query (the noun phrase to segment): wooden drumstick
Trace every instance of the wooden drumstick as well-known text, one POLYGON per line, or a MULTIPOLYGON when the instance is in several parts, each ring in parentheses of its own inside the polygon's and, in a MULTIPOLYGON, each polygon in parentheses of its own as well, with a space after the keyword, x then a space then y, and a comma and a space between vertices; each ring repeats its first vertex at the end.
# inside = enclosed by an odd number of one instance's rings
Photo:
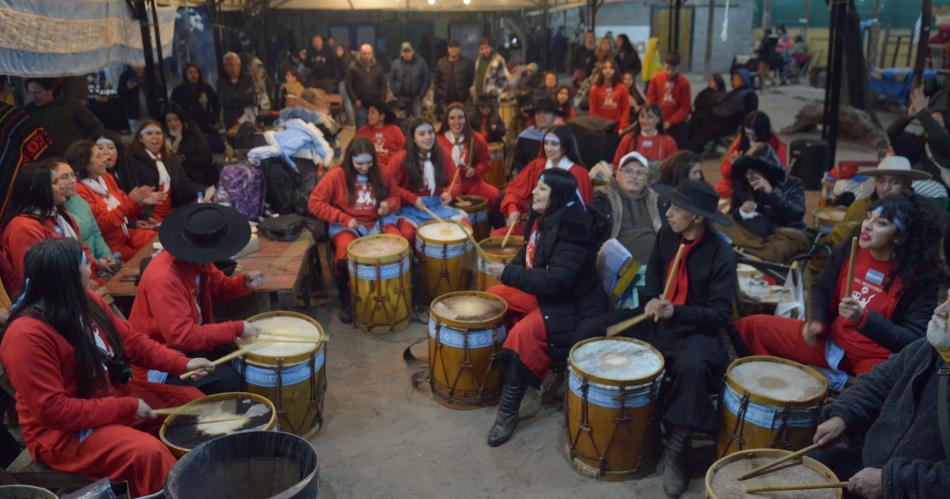
POLYGON ((802 456, 807 453, 818 448, 820 444, 816 443, 767 463, 752 470, 738 477, 737 480, 742 481, 764 473, 775 466, 802 456))
POLYGON ((845 488, 848 486, 848 482, 825 482, 827 483, 803 484, 786 484, 778 485, 758 486, 750 487, 745 490, 746 493, 753 494, 763 492, 792 491, 799 490, 808 490, 834 488, 845 488))
POLYGON ((446 192, 450 192, 453 185, 456 181, 458 179, 461 168, 456 168, 455 174, 454 175, 452 179, 446 188, 446 192))
POLYGON ((644 313, 635 317, 623 321, 610 326, 606 330, 606 336, 609 337, 615 336, 625 330, 635 325, 649 317, 649 314, 644 313))
POLYGON ((505 234, 501 243, 501 248, 505 248, 506 245, 511 235, 516 224, 512 223, 508 228, 505 234))
POLYGON ((203 414, 203 410, 198 406, 188 407, 186 404, 181 406, 165 408, 153 409, 153 413, 157 415, 185 415, 198 416, 203 414))
MULTIPOLYGON (((251 351, 253 347, 249 345, 234 351, 215 360, 210 364, 213 366, 219 365, 241 356, 251 351)), ((180 379, 185 380, 206 369, 202 368, 186 372, 180 375, 180 379)))
POLYGON ((466 235, 477 251, 482 258, 487 262, 489 261, 489 255, 482 249, 478 243, 474 238, 470 230, 469 230, 459 222, 454 223, 459 226, 466 235))
MULTIPOLYGON (((681 243, 674 258, 669 274, 667 278, 663 292, 660 298, 660 301, 664 301, 669 299, 669 293, 679 267, 681 263, 682 256, 685 251, 685 244, 681 243)), ((654 322, 659 321, 659 316, 654 313, 654 322)))
POLYGON ((853 275, 855 264, 856 255, 858 247, 858 237, 852 237, 851 243, 849 263, 848 267, 846 285, 845 299, 850 299, 852 295, 853 281, 853 275))
POLYGON ((423 205, 422 210, 424 211, 432 217, 439 222, 444 223, 448 223, 443 219, 430 210, 429 208, 423 205))

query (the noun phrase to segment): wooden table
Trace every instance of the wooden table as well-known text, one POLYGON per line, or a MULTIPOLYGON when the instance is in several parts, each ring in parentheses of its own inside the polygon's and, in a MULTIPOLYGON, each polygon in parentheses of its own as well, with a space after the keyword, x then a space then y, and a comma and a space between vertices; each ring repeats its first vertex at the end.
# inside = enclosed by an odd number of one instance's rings
MULTIPOLYGON (((310 306, 310 255, 316 245, 310 230, 303 230, 297 240, 292 242, 276 241, 259 236, 259 249, 238 259, 238 271, 261 271, 264 275, 264 284, 255 292, 267 294, 270 301, 270 308, 273 309, 275 303, 282 309, 293 309, 295 296, 301 291, 305 306, 310 306)), ((139 250, 105 285, 109 292, 118 302, 130 303, 136 292, 135 280, 138 278, 141 262, 155 252, 151 243, 139 250)))

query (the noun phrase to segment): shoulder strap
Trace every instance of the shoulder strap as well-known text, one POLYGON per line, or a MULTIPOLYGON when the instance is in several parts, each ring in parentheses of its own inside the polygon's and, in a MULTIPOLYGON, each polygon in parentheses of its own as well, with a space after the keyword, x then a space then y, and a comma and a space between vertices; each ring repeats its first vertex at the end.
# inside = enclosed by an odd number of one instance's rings
POLYGON ((950 378, 950 366, 945 361, 938 371, 938 426, 943 448, 946 456, 950 460, 950 413, 948 413, 948 378, 950 378))

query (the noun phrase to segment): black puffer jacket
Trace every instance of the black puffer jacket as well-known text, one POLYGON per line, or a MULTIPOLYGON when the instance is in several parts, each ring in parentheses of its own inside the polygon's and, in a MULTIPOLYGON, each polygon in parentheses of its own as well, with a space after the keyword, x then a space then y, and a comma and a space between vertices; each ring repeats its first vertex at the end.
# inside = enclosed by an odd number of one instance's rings
MULTIPOLYGON (((547 329, 549 354, 553 370, 563 369, 572 344, 581 339, 574 334, 581 320, 597 316, 607 311, 607 298, 595 268, 597 248, 594 242, 591 217, 581 205, 574 204, 542 218, 538 224, 540 231, 532 270, 524 267, 525 253, 524 247, 512 263, 506 266, 502 275, 503 283, 536 296, 547 329)), ((531 234, 535 227, 533 222, 526 230, 526 234, 531 234)))
MULTIPOLYGON (((151 158, 143 147, 137 144, 132 147, 129 159, 119 172, 120 187, 127 192, 136 187, 144 185, 152 186, 157 190, 159 186, 159 175, 155 160, 151 158)), ((197 193, 203 191, 205 187, 192 181, 186 174, 174 154, 169 154, 167 159, 162 160, 171 179, 171 198, 172 206, 176 208, 190 203, 196 200, 197 193)))
POLYGON ((781 227, 789 227, 803 230, 805 227, 803 219, 805 211, 804 185, 798 178, 788 176, 785 170, 779 163, 767 160, 751 155, 738 158, 733 165, 730 175, 733 188, 732 207, 732 215, 735 221, 760 237, 767 237, 781 227), (745 174, 750 168, 762 173, 772 187, 772 191, 768 194, 762 191, 753 190, 745 178, 745 174), (751 220, 744 220, 739 213, 739 208, 746 200, 753 200, 757 205, 756 211, 760 215, 751 220))

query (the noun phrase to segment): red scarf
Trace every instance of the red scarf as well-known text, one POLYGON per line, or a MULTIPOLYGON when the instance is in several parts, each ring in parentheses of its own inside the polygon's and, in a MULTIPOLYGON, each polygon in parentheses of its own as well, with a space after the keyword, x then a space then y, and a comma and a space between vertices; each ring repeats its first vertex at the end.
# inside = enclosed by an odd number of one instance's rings
MULTIPOLYGON (((685 241, 681 235, 680 242, 685 245, 681 260, 671 284, 668 296, 666 298, 674 305, 685 305, 688 293, 688 273, 686 264, 690 253, 704 237, 705 233, 702 236, 690 242, 685 241)), ((666 270, 665 275, 669 276, 670 268, 673 264, 673 260, 671 260, 666 270)))

